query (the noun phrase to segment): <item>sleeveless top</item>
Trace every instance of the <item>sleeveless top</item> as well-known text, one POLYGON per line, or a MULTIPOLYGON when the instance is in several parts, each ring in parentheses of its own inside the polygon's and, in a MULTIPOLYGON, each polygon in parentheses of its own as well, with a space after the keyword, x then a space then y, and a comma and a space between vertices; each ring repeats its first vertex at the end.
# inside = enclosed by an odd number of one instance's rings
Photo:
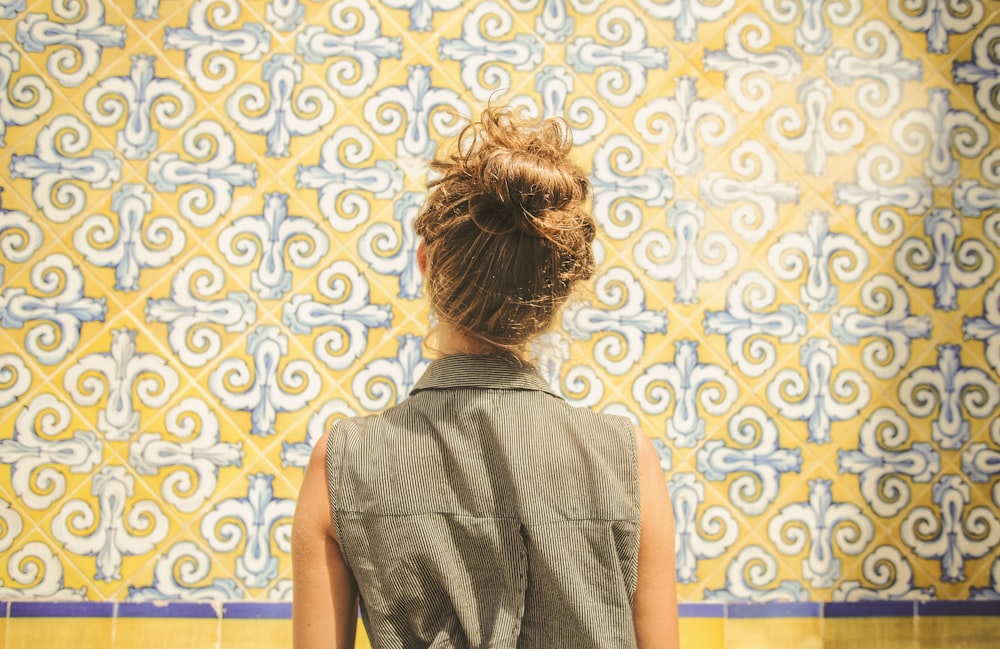
POLYGON ((339 420, 332 428, 327 449, 327 473, 331 506, 342 553, 359 587, 362 617, 374 648, 449 648, 600 649, 636 647, 631 607, 636 589, 640 518, 636 440, 631 421, 568 405, 533 371, 494 357, 448 355, 431 363, 406 400, 376 415, 339 420))

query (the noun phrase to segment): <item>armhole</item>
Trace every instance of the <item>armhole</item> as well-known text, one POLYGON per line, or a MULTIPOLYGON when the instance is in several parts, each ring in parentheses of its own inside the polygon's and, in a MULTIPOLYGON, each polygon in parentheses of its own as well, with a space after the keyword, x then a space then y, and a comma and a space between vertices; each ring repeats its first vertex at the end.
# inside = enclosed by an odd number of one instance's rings
POLYGON ((342 538, 340 520, 338 515, 343 475, 342 469, 345 445, 345 433, 339 420, 331 425, 326 444, 326 480, 329 499, 330 513, 339 546, 342 538))
POLYGON ((629 457, 629 493, 636 515, 636 521, 641 520, 640 497, 640 481, 638 435, 645 435, 639 427, 627 418, 622 417, 621 422, 629 457))

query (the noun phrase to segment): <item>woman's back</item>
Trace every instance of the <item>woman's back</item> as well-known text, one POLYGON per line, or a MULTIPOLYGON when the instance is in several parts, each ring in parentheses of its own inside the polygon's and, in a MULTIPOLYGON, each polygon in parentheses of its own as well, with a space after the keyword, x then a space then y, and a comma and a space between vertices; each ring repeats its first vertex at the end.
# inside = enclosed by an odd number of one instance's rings
POLYGON ((447 356, 432 363, 407 401, 376 416, 342 421, 331 434, 327 452, 328 476, 338 538, 347 563, 357 582, 367 625, 377 647, 635 647, 631 601, 636 589, 639 536, 639 501, 635 433, 630 422, 570 406, 553 394, 533 371, 496 357, 447 356))
POLYGON ((572 134, 563 120, 548 118, 532 124, 510 109, 489 109, 463 130, 451 155, 433 161, 428 198, 413 226, 421 240, 415 252, 435 321, 424 346, 439 354, 406 402, 377 415, 340 422, 316 447, 305 474, 293 526, 293 625, 296 649, 353 646, 358 594, 375 647, 416 647, 677 648, 672 515, 659 462, 648 438, 625 420, 567 406, 524 363, 530 341, 549 328, 573 291, 594 274, 595 220, 585 204, 591 187, 585 172, 571 161, 572 134))

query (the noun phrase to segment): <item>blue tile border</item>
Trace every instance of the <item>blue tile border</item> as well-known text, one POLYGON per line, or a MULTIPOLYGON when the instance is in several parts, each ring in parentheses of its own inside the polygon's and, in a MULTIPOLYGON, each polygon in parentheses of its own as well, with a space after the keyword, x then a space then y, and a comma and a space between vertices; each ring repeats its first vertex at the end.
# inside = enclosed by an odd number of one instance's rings
POLYGON ((851 602, 827 602, 823 604, 823 618, 857 618, 880 617, 913 617, 916 613, 916 601, 909 601, 866 600, 851 602))
POLYGON ((115 602, 71 601, 30 601, 14 600, 9 602, 8 613, 9 618, 40 618, 47 617, 70 618, 114 618, 115 602))
POLYGON ((283 602, 229 602, 224 604, 223 619, 291 619, 291 604, 283 602))
POLYGON ((679 616, 683 618, 724 618, 726 611, 726 604, 721 602, 682 602, 678 604, 679 610, 679 616))
POLYGON ((786 618, 790 617, 801 618, 819 618, 822 606, 817 602, 771 602, 769 603, 727 603, 727 617, 731 619, 776 618, 786 618))
POLYGON ((1000 617, 1000 600, 976 600, 965 601, 951 600, 949 601, 938 601, 920 602, 917 606, 917 616, 971 616, 1000 617))
MULTIPOLYGON (((928 602, 871 600, 854 602, 779 602, 757 603, 735 602, 683 602, 679 604, 679 617, 696 619, 820 618, 840 619, 851 618, 882 618, 950 616, 960 617, 967 616, 1000 617, 1000 601, 949 600, 928 602)), ((236 601, 219 603, 192 601, 122 602, 9 600, 0 600, 0 618, 155 618, 287 620, 291 618, 292 605, 288 602, 268 602, 236 601)))
POLYGON ((213 603, 205 602, 182 601, 159 602, 122 602, 118 604, 117 616, 121 618, 186 618, 219 619, 219 611, 213 603))

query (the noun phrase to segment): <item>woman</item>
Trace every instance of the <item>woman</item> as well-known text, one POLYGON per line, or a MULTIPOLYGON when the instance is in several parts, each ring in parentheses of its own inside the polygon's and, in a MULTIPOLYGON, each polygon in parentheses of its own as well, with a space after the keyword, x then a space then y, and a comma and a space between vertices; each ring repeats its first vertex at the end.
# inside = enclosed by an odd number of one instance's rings
POLYGON ((416 254, 437 323, 432 332, 438 354, 405 401, 377 415, 341 420, 316 446, 305 475, 293 525, 294 641, 296 649, 353 647, 358 601, 373 647, 672 648, 678 647, 672 512, 656 452, 646 435, 621 418, 573 407, 552 393, 525 360, 526 344, 548 328, 575 286, 593 275, 594 220, 585 207, 590 187, 585 174, 568 159, 572 138, 564 122, 552 118, 532 125, 508 109, 489 109, 463 132, 452 157, 432 163, 439 174, 415 227, 422 241, 416 254))

